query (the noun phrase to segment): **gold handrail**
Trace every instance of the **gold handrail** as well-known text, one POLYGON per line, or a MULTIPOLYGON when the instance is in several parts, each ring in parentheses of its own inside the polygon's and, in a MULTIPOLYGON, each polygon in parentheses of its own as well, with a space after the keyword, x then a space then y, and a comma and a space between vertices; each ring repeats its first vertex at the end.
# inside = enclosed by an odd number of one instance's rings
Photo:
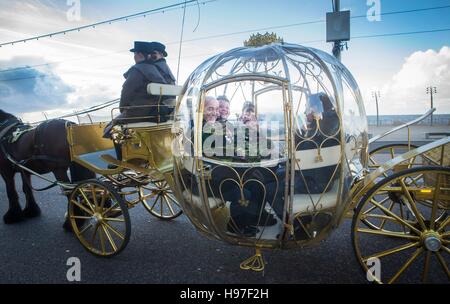
POLYGON ((422 121, 432 114, 436 109, 437 108, 432 108, 424 114, 418 118, 399 126, 392 129, 384 133, 375 136, 370 139, 369 140, 369 144, 370 144, 384 137, 400 130, 404 128, 408 128, 408 143, 410 140, 409 131, 409 127, 422 121))

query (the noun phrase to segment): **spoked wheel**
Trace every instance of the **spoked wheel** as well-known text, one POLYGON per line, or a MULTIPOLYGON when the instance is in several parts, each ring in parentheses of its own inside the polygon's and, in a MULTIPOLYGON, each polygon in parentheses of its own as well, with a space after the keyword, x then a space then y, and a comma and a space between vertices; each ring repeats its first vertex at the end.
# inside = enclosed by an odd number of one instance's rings
MULTIPOLYGON (((394 158, 416 148, 416 145, 401 144, 387 144, 389 145, 384 145, 373 150, 369 152, 369 170, 373 171, 377 169, 381 165, 394 158)), ((387 177, 389 175, 389 171, 383 176, 387 177)), ((408 164, 403 164, 403 167, 408 167, 408 164)), ((413 163, 414 161, 416 159, 413 159, 413 163)))
MULTIPOLYGON (((390 211, 397 210, 400 218, 407 221, 417 222, 414 211, 406 195, 402 192, 397 191, 393 191, 388 193, 379 200, 378 204, 386 208, 390 211)), ((404 228, 402 227, 396 227, 392 225, 387 225, 388 221, 385 219, 374 215, 373 212, 375 210, 379 212, 377 205, 373 205, 365 210, 364 211, 361 220, 366 226, 372 229, 378 230, 391 231, 390 229, 399 228, 404 228)), ((417 175, 405 178, 404 181, 405 187, 420 187, 420 185, 423 181, 423 174, 417 174, 417 175)), ((417 200, 416 203, 431 208, 431 203, 427 200, 417 200)), ((438 220, 446 214, 442 212, 439 216, 438 220)), ((395 186, 400 187, 399 181, 395 186)))
POLYGON ((171 220, 181 215, 182 214, 182 210, 173 193, 169 185, 166 180, 158 180, 160 181, 155 181, 148 185, 139 187, 139 196, 144 206, 151 214, 160 219, 165 220, 171 220))
POLYGON ((74 232, 81 243, 88 251, 98 256, 107 257, 113 256, 121 252, 126 246, 129 240, 131 228, 128 209, 122 198, 110 184, 96 180, 89 180, 78 185, 71 193, 68 208, 68 215, 74 232))
POLYGON ((450 281, 449 263, 450 259, 450 167, 422 167, 409 169, 392 175, 380 181, 367 193, 358 206, 353 218, 352 229, 353 246, 357 257, 368 278, 379 283, 412 283, 433 281, 441 283, 450 281), (380 229, 369 229, 364 221, 367 217, 380 229), (405 201, 401 203, 395 202, 399 197, 405 201), (404 214, 408 212, 412 213, 409 217, 404 214))
MULTIPOLYGON (((418 147, 414 145, 402 144, 389 144, 377 148, 369 152, 369 170, 373 171, 379 168, 383 164, 390 160, 411 150, 418 147)), ((414 216, 409 210, 405 197, 400 194, 393 194, 391 198, 387 198, 379 203, 390 209, 396 207, 404 209, 404 216, 408 217, 410 216, 414 216), (389 204, 384 205, 387 201, 389 204)), ((392 170, 389 170, 382 175, 377 181, 387 177, 395 173, 395 171, 411 168, 415 161, 415 157, 411 162, 402 163, 392 170)), ((373 218, 366 217, 362 219, 368 228, 379 230, 382 229, 386 229, 384 220, 379 223, 382 225, 377 225, 373 218)), ((372 210, 369 209, 364 212, 368 213, 372 210)))

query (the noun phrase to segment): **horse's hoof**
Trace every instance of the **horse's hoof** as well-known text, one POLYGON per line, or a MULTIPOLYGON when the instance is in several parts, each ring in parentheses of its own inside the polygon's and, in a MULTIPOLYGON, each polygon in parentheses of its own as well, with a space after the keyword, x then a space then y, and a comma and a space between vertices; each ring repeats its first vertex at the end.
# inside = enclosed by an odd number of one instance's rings
POLYGON ((41 215, 41 211, 39 207, 40 206, 35 205, 31 207, 25 207, 27 208, 23 209, 22 214, 25 218, 32 218, 37 217, 41 215))
POLYGON ((19 209, 20 210, 10 210, 4 215, 3 219, 5 224, 12 224, 17 223, 23 220, 24 219, 22 213, 23 212, 19 209))

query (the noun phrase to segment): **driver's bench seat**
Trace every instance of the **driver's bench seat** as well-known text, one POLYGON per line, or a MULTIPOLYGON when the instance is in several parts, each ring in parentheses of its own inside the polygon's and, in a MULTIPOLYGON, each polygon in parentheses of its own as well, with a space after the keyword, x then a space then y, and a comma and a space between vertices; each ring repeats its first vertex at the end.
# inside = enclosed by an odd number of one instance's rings
MULTIPOLYGON (((129 133, 133 134, 131 139, 127 139, 122 146, 122 157, 124 161, 139 159, 148 162, 151 167, 158 170, 163 173, 173 170, 172 151, 172 135, 173 113, 171 119, 161 123, 143 121, 126 123, 120 126, 129 133)), ((182 87, 180 86, 154 83, 150 83, 147 88, 147 92, 151 95, 168 96, 172 96, 175 98, 163 100, 161 106, 172 107, 174 108, 176 104, 176 96, 181 95, 182 87)))

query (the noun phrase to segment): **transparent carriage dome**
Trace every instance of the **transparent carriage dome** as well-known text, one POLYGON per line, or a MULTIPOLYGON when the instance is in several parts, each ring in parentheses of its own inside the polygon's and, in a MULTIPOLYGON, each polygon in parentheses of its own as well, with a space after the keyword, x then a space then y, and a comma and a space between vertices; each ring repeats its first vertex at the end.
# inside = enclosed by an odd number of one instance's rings
POLYGON ((360 91, 350 72, 334 57, 320 50, 291 44, 273 44, 255 48, 237 48, 208 59, 191 74, 185 85, 176 110, 174 151, 176 193, 185 213, 197 229, 209 236, 236 244, 267 248, 303 246, 325 238, 342 218, 348 205, 351 185, 362 173, 366 165, 368 139, 366 118, 360 91))

